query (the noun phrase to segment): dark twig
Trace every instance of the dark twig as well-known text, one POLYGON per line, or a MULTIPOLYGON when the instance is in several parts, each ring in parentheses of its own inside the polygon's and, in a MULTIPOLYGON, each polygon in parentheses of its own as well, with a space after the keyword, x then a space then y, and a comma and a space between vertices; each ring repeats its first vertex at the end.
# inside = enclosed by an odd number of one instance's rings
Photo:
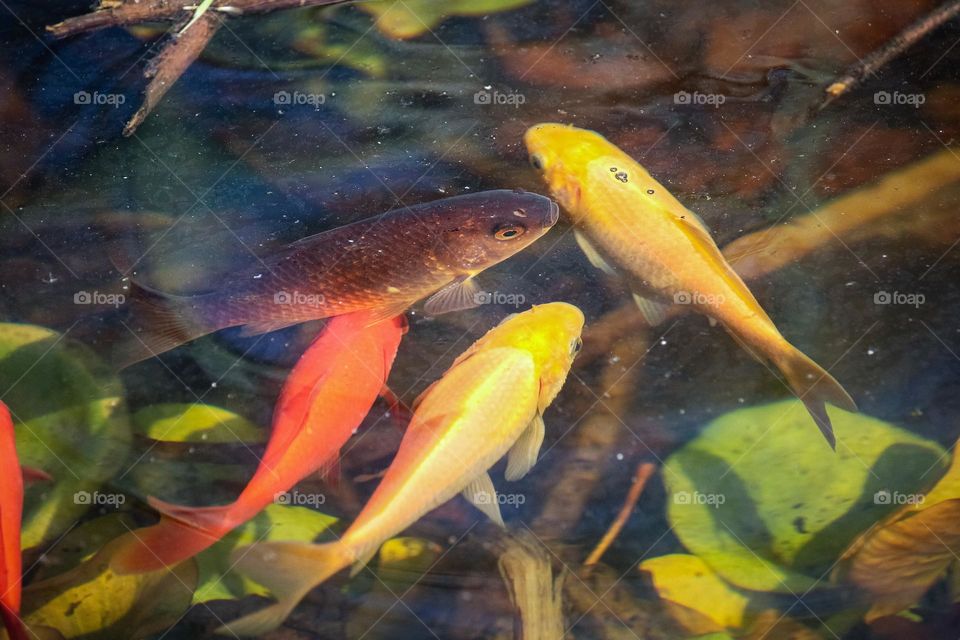
POLYGON ((818 111, 824 108, 840 97, 858 86, 869 76, 873 75, 892 60, 946 22, 960 14, 960 0, 951 0, 914 22, 864 59, 849 67, 842 76, 838 78, 825 88, 824 94, 813 110, 818 111))
POLYGON ((144 22, 169 21, 174 23, 169 40, 146 69, 145 76, 151 80, 146 89, 142 105, 124 128, 123 134, 130 137, 178 79, 199 56, 216 33, 225 17, 269 12, 289 8, 343 4, 353 0, 214 0, 202 15, 195 17, 199 0, 193 5, 183 0, 102 0, 97 9, 90 13, 68 19, 46 28, 51 34, 59 38, 115 26, 129 26, 144 22))

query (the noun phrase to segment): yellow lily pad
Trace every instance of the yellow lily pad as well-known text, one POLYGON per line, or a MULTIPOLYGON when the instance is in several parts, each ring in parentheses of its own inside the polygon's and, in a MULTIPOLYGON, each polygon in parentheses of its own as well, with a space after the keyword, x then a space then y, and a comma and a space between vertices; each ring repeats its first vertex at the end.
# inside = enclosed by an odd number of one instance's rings
POLYGON ((259 443, 267 441, 268 433, 242 416, 222 408, 201 403, 187 404, 168 403, 148 406, 134 413, 132 417, 133 426, 136 431, 154 440, 170 442, 217 443, 259 443))
POLYGON ((699 634, 721 631, 725 629, 738 629, 746 626, 750 600, 748 596, 732 587, 721 578, 700 558, 686 554, 672 554, 645 560, 638 568, 649 575, 661 599, 672 605, 667 607, 672 616, 689 631, 699 634))
POLYGON ((376 26, 383 34, 396 39, 405 39, 414 38, 427 33, 449 17, 460 16, 478 16, 510 10, 529 4, 534 0, 384 0, 384 1, 360 3, 358 7, 371 14, 376 18, 376 26))
POLYGON ((190 605, 197 578, 197 567, 191 560, 171 569, 141 574, 117 575, 108 568, 113 546, 108 544, 100 552, 71 570, 25 588, 23 596, 23 616, 28 626, 49 627, 57 630, 66 638, 82 638, 86 640, 113 640, 117 638, 139 639, 163 631, 177 622, 190 605))

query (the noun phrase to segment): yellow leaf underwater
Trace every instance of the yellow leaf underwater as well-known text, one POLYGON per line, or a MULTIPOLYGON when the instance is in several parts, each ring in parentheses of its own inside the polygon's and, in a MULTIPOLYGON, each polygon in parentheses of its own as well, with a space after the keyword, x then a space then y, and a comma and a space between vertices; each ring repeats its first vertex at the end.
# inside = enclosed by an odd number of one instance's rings
POLYGON ((649 559, 640 564, 639 569, 649 574, 660 598, 667 602, 667 609, 678 622, 693 633, 700 634, 729 629, 737 629, 745 627, 749 598, 726 583, 698 557, 685 554, 672 554, 649 559))
POLYGON ((449 17, 458 16, 476 16, 508 10, 530 4, 533 0, 449 0, 445 2, 434 0, 407 0, 403 2, 389 1, 361 3, 357 7, 368 12, 376 18, 376 26, 383 34, 396 39, 405 39, 417 37, 429 31, 449 17))
POLYGON ((917 602, 935 581, 939 579, 956 556, 952 549, 960 548, 960 499, 945 501, 868 532, 863 540, 858 543, 841 575, 848 581, 867 591, 873 603, 866 617, 868 622, 880 617, 897 613, 917 602))
POLYGON ((135 413, 132 417, 133 426, 136 432, 141 433, 154 440, 167 442, 246 443, 256 443, 265 442, 268 434, 245 418, 225 409, 201 403, 187 404, 166 403, 147 406, 135 413))
POLYGON ((843 562, 834 573, 834 580, 846 580, 868 592, 872 605, 866 616, 868 622, 880 617, 895 614, 918 602, 932 585, 943 576, 949 566, 957 557, 954 549, 960 548, 960 457, 955 456, 946 474, 925 495, 921 494, 909 501, 882 523, 866 532, 845 551, 843 562))
POLYGON ((24 620, 30 626, 46 626, 57 630, 66 638, 83 638, 87 640, 137 639, 148 636, 173 626, 190 605, 197 580, 197 565, 190 560, 171 569, 137 575, 116 575, 108 567, 113 545, 107 545, 93 557, 65 573, 29 586, 24 592, 24 620))

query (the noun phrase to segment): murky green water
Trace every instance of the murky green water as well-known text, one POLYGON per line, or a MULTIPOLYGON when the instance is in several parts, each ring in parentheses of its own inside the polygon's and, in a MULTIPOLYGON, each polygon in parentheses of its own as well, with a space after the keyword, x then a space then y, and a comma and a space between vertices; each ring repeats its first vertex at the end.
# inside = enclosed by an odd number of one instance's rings
MULTIPOLYGON (((54 480, 28 485, 24 509, 24 617, 38 616, 70 637, 209 637, 215 628, 264 604, 262 589, 229 572, 228 551, 148 583, 107 588, 92 570, 50 582, 123 533, 155 521, 147 496, 182 504, 218 504, 235 498, 258 465, 281 384, 321 325, 310 323, 250 338, 230 328, 114 374, 100 358, 114 337, 97 323, 127 305, 130 285, 114 265, 121 255, 140 284, 180 295, 213 290, 289 242, 404 205, 490 189, 548 190, 528 163, 521 135, 532 124, 553 120, 599 131, 642 163, 678 199, 701 216, 721 248, 753 232, 805 219, 821 231, 769 246, 796 258, 746 280, 783 335, 831 372, 855 399, 863 417, 837 417, 838 453, 830 453, 807 416, 774 404, 791 396, 782 382, 699 314, 678 314, 654 329, 644 326, 623 283, 589 266, 564 220, 534 245, 478 277, 488 305, 431 319, 415 306, 388 383, 409 404, 470 344, 507 314, 556 299, 580 306, 587 318, 583 352, 546 419, 546 441, 533 473, 517 483, 504 483, 501 463, 493 472, 508 529, 501 531, 458 497, 403 532, 411 538, 352 579, 343 572, 310 594, 273 638, 508 638, 520 633, 521 617, 544 624, 537 637, 680 638, 940 638, 956 638, 960 532, 950 512, 905 531, 906 556, 877 556, 874 579, 930 561, 937 569, 901 615, 863 619, 880 597, 840 572, 842 553, 862 534, 891 525, 946 472, 957 433, 960 360, 957 203, 957 24, 946 24, 827 110, 810 112, 828 80, 936 5, 928 2, 671 3, 556 0, 462 16, 464 2, 397 0, 417 34, 404 38, 360 8, 300 9, 230 20, 131 137, 120 133, 142 100, 144 64, 159 50, 164 23, 50 40, 43 27, 88 10, 85 2, 9 3, 0 7, 0 248, 0 397, 14 412, 22 464, 44 469, 54 480), (224 410, 233 439, 203 423, 162 439, 148 407, 202 402, 224 410), (640 463, 658 467, 615 540, 591 572, 580 566, 616 518, 640 463), (515 604, 501 574, 504 549, 526 548, 521 574, 542 591, 515 604), (939 153, 938 180, 927 184, 899 173, 939 153), (893 185, 830 211, 818 207, 885 178, 893 185), (544 613, 551 579, 563 576, 554 616, 544 613), (84 616, 110 610, 120 622, 101 630, 84 616), (656 559, 684 553, 697 570, 656 559), (918 193, 884 212, 885 201, 914 188, 918 193), (691 579, 714 577, 716 592, 691 579), (444 4, 452 15, 429 16, 444 4)), ((311 476, 297 485, 303 508, 340 519, 331 531, 316 513, 279 527, 274 516, 247 525, 242 541, 339 534, 359 512, 402 439, 402 425, 380 399, 344 453, 337 486, 311 476)))

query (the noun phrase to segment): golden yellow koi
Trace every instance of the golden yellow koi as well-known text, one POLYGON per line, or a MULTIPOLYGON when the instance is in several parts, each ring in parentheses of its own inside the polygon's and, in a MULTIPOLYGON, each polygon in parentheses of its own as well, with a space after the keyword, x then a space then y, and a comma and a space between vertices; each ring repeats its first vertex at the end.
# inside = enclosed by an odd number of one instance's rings
POLYGON ((533 167, 542 173, 553 194, 569 214, 578 242, 592 264, 609 273, 620 273, 629 283, 639 307, 652 326, 661 321, 670 305, 684 304, 720 323, 754 358, 767 359, 780 369, 791 389, 803 402, 832 447, 836 442, 824 402, 855 412, 856 406, 851 398, 831 375, 788 342, 780 333, 733 268, 727 263, 702 221, 675 198, 638 163, 598 133, 562 124, 546 123, 531 127, 524 137, 533 167))
POLYGON ((370 500, 340 540, 322 545, 288 542, 257 544, 234 552, 237 569, 270 588, 278 603, 226 625, 223 630, 240 635, 258 635, 279 625, 307 592, 351 563, 358 572, 385 540, 397 535, 422 516, 460 493, 500 525, 499 501, 487 470, 504 455, 508 457, 506 477, 511 480, 523 477, 535 463, 544 435, 542 412, 558 394, 579 347, 584 319, 580 309, 565 303, 549 303, 509 317, 470 347, 421 397, 396 456, 370 500))

